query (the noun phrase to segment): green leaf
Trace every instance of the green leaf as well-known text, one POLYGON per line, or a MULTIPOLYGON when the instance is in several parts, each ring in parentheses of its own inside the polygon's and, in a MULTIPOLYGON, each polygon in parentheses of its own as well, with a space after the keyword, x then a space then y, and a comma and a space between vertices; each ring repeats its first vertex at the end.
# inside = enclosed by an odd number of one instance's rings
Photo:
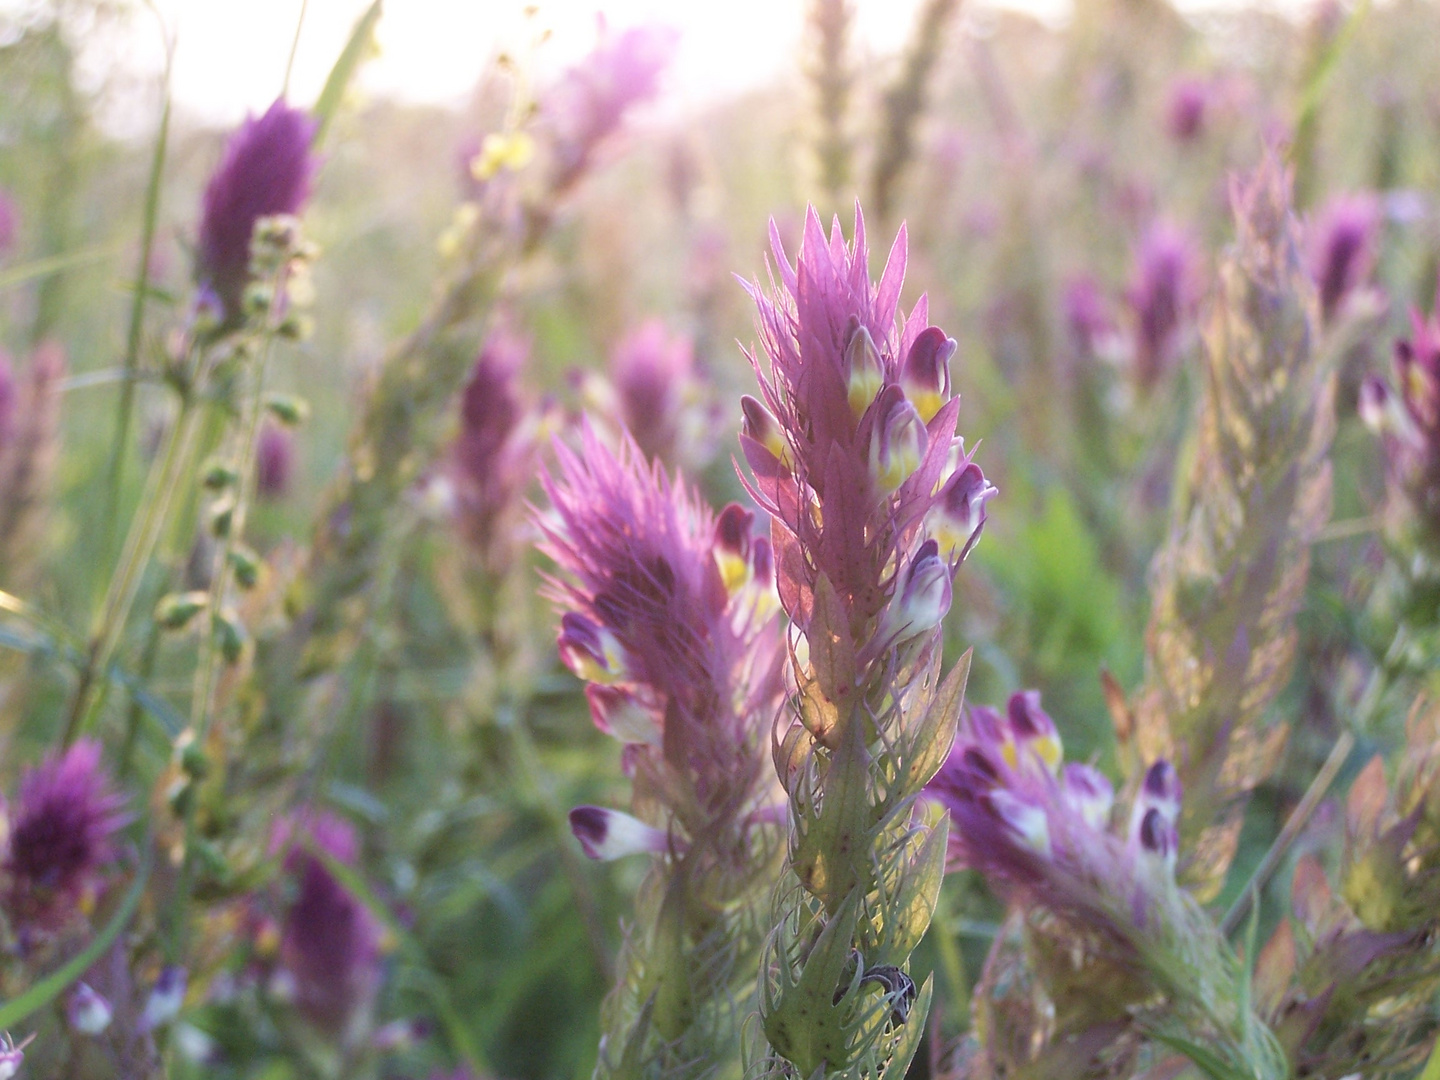
POLYGON ((332 68, 311 112, 318 122, 313 140, 313 146, 320 146, 350 83, 362 63, 374 50, 374 34, 382 13, 382 0, 375 0, 355 24, 346 45, 332 68))
POLYGON ((56 971, 37 982, 20 996, 0 1006, 0 1030, 16 1027, 27 1018, 53 1001, 102 957, 134 915, 148 880, 150 863, 148 857, 141 865, 128 892, 103 930, 85 949, 56 971))
POLYGON ((921 790, 943 763, 952 746, 970 670, 973 650, 967 650, 950 670, 912 736, 904 792, 908 794, 921 790))
POLYGON ((905 869, 899 890, 893 900, 887 899, 884 914, 887 941, 885 951, 868 962, 903 965, 928 930, 937 905, 944 874, 948 842, 949 819, 947 814, 929 832, 910 865, 905 869))
POLYGON ((900 1080, 905 1077, 924 1033, 933 991, 933 973, 925 981, 910 1011, 900 1037, 892 1048, 889 1057, 880 1074, 880 1080, 900 1080))

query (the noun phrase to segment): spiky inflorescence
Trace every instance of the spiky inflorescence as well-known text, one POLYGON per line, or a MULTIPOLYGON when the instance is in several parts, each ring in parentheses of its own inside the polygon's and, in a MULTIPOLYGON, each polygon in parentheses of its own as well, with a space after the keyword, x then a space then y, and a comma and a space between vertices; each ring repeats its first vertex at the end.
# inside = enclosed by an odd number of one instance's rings
POLYGON ((125 824, 124 798, 113 790, 102 763, 100 743, 83 739, 61 754, 26 772, 21 781, 16 805, 11 816, 5 863, 4 908, 13 928, 26 932, 58 929, 77 914, 79 904, 98 887, 100 876, 116 856, 112 837, 125 824))
POLYGON ((592 857, 611 857, 638 851, 655 852, 639 898, 619 982, 605 1009, 600 1072, 639 1067, 646 1075, 689 1076, 721 1065, 716 1049, 738 1045, 737 1026, 745 1011, 736 1000, 752 982, 761 929, 757 911, 778 871, 778 843, 772 834, 774 790, 765 759, 765 735, 781 698, 779 631, 769 543, 751 535, 754 515, 733 503, 716 518, 684 484, 645 462, 628 436, 613 453, 587 424, 578 451, 557 445, 557 470, 541 478, 553 512, 537 519, 545 537, 543 547, 563 572, 549 582, 549 594, 563 612, 559 645, 562 659, 589 684, 587 694, 597 726, 626 744, 625 760, 633 780, 632 808, 644 823, 614 811, 580 807, 571 817, 574 830, 592 857))
POLYGON ((1433 310, 1428 318, 1418 309, 1411 309, 1412 336, 1395 343, 1394 364, 1398 393, 1391 391, 1381 379, 1371 376, 1362 386, 1359 405, 1363 417, 1382 437, 1389 491, 1398 526, 1411 527, 1422 548, 1440 557, 1440 289, 1433 310))
POLYGON ((1339 896, 1334 893, 1318 860, 1307 855, 1297 864, 1293 885, 1293 919, 1283 921, 1256 961, 1255 988, 1256 1003, 1268 1014, 1298 1076, 1412 1077, 1431 1051, 1439 1026, 1433 1006, 1440 976, 1440 708, 1424 699, 1417 701, 1407 724, 1407 746, 1392 783, 1387 783, 1383 764, 1378 756, 1356 777, 1347 802, 1339 896))
POLYGON ((1286 729, 1264 725, 1266 708, 1288 679, 1296 643, 1295 616, 1302 601, 1309 565, 1309 545, 1329 514, 1330 472, 1327 457, 1333 426, 1333 367, 1317 342, 1319 311, 1317 291, 1302 258, 1287 173, 1272 154, 1252 178, 1231 188, 1238 240, 1221 267, 1219 292, 1206 335, 1206 367, 1197 449, 1187 484, 1177 494, 1170 537, 1151 567, 1153 606, 1147 636, 1145 685, 1138 698, 1138 737, 1142 755, 1172 759, 1182 776, 1188 800, 1181 822, 1182 875, 1206 901, 1219 889, 1231 860, 1248 794, 1274 767, 1286 729))
POLYGON ((857 208, 854 242, 847 247, 837 220, 827 238, 813 209, 808 213, 797 261, 791 265, 771 224, 780 281, 767 293, 752 285, 766 364, 751 354, 763 401, 745 398, 743 446, 755 495, 771 515, 780 597, 792 624, 791 706, 776 722, 774 758, 790 799, 792 878, 777 893, 776 927, 769 940, 761 1016, 777 1070, 801 1076, 904 1070, 922 1029, 929 987, 917 998, 904 968, 933 911, 944 858, 944 828, 928 832, 913 821, 914 800, 944 758, 953 735, 968 659, 940 684, 940 623, 951 601, 951 576, 979 535, 991 489, 954 434, 960 400, 952 395, 949 361, 957 345, 929 321, 924 297, 903 322, 896 315, 907 255, 903 226, 878 284, 870 282, 863 220, 857 208))
POLYGON ((20 387, 4 384, 7 372, 0 360, 0 585, 13 590, 26 586, 42 548, 40 542, 53 489, 52 479, 60 448, 61 381, 66 369, 64 350, 54 342, 45 342, 35 349, 20 387), (12 395, 8 409, 5 396, 12 395))
POLYGON ((1243 1005, 1244 969, 1200 909, 1175 883, 1177 824, 1182 802, 1178 776, 1166 761, 1155 762, 1145 776, 1126 824, 1112 828, 1113 789, 1106 778, 1090 766, 1063 763, 1063 748, 1055 725, 1032 690, 1011 696, 1005 716, 985 707, 973 709, 945 764, 927 788, 951 815, 950 866, 978 869, 1012 909, 1012 930, 997 939, 975 1007, 984 1074, 1000 1076, 1024 1070, 1051 1053, 1067 1056, 1069 1067, 1095 1073, 1132 1066, 1143 1039, 1157 1033, 1180 1034, 1253 1077, 1279 1077, 1284 1064, 1267 1032, 1243 1005), (1023 1016, 1005 1007, 995 974, 1010 965, 1017 934, 1030 960, 1031 995, 1044 1003, 1023 1016))
POLYGON ((380 981, 380 926, 365 906, 335 876, 316 852, 320 851, 346 866, 355 863, 359 849, 354 830, 346 823, 327 814, 305 814, 278 828, 273 847, 285 852, 284 869, 294 888, 293 899, 284 913, 280 934, 280 962, 294 983, 295 1004, 305 1018, 332 1038, 351 1042, 366 1028, 380 981))
POLYGON ((587 57, 566 71, 542 98, 539 108, 550 129, 553 160, 552 191, 563 194, 585 173, 601 144, 619 129, 626 113, 634 106, 655 96, 660 86, 660 78, 673 53, 679 34, 666 26, 642 25, 613 34, 602 22, 599 44, 587 57))
POLYGON ((241 318, 243 294, 249 278, 251 240, 256 222, 263 217, 298 213, 308 197, 315 164, 310 148, 317 122, 303 110, 291 108, 278 99, 261 117, 249 116, 228 141, 222 159, 206 187, 196 254, 195 281, 214 295, 222 307, 224 323, 233 325, 241 318))

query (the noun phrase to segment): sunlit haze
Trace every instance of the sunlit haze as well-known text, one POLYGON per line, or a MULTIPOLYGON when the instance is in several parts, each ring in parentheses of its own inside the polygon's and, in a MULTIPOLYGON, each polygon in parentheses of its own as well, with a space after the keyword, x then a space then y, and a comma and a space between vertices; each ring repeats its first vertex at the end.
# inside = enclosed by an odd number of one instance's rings
MULTIPOLYGON (((378 29, 381 54, 366 68, 360 85, 368 92, 417 101, 459 101, 474 85, 487 60, 499 50, 512 50, 543 72, 573 60, 594 44, 598 11, 617 27, 653 20, 676 27, 683 34, 669 84, 673 101, 702 100, 766 82, 794 63, 801 35, 804 0, 726 0, 722 3, 651 0, 545 0, 528 19, 522 3, 473 0, 391 0, 378 29), (537 39, 548 30, 550 39, 536 48, 537 39)), ((300 0, 157 0, 156 5, 177 45, 173 73, 174 96, 184 110, 214 122, 229 122, 273 99, 282 84, 300 0)), ((301 102, 312 99, 368 0, 310 0, 292 74, 291 97, 301 102)), ((861 0, 856 4, 858 48, 871 56, 900 48, 920 0, 861 0)), ((126 66, 136 74, 161 70, 164 56, 161 30, 143 10, 136 15, 124 51, 126 66)), ((1068 8, 1067 0, 1026 0, 1025 8, 1050 16, 1068 8)))

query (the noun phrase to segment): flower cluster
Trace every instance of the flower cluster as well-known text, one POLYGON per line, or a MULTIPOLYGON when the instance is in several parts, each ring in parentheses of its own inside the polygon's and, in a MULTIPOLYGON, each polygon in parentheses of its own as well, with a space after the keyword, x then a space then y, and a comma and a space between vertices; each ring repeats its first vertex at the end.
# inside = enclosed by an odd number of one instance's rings
POLYGON ((249 279, 252 234, 260 218, 298 213, 309 195, 315 162, 310 150, 317 123, 305 111, 291 108, 278 99, 261 117, 248 117, 227 143, 224 154, 205 191, 195 266, 196 281, 220 306, 222 324, 233 326, 243 317, 243 295, 249 279))
POLYGON ((101 744, 82 739, 65 752, 27 771, 21 779, 17 803, 9 818, 8 840, 4 863, 4 908, 13 928, 25 932, 58 930, 94 899, 104 872, 116 857, 114 834, 125 824, 124 797, 114 791, 101 761, 101 744))
POLYGON ((1412 336, 1395 342, 1394 363, 1398 392, 1392 391, 1383 380, 1372 376, 1362 385, 1359 406, 1362 416, 1383 438, 1388 478, 1393 498, 1409 507, 1424 543, 1440 550, 1440 291, 1434 309, 1428 318, 1417 309, 1411 309, 1412 336))
POLYGON ((1156 875, 1172 878, 1178 844, 1177 827, 1181 802, 1180 782, 1173 766, 1161 759, 1147 770, 1124 837, 1110 829, 1115 791, 1106 777, 1089 765, 1063 762, 1063 746, 1054 721, 1041 707, 1038 691, 1023 691, 1010 697, 1005 715, 986 707, 974 707, 946 762, 926 790, 947 809, 955 826, 950 837, 950 867, 979 869, 1012 900, 1024 899, 1124 943, 1132 932, 1130 924, 1144 926, 1149 909, 1158 902, 1156 875))
POLYGON ((660 77, 673 52, 678 33, 666 27, 645 25, 612 34, 602 22, 600 42, 592 53, 566 72, 541 100, 541 111, 551 130, 554 156, 552 186, 556 193, 564 193, 587 169, 599 145, 618 129, 629 108, 656 95, 660 77))
POLYGON ((843 632, 852 650, 871 639, 871 656, 935 628, 950 605, 950 576, 979 537, 994 490, 954 433, 960 401, 953 393, 949 364, 957 343, 928 322, 928 303, 923 295, 903 323, 896 316, 907 251, 903 226, 878 285, 869 281, 863 217, 857 209, 854 245, 846 246, 837 220, 827 241, 813 207, 808 213, 799 257, 792 267, 772 222, 772 246, 782 280, 771 297, 752 285, 768 369, 751 353, 763 400, 744 397, 742 447, 752 472, 751 491, 772 516, 780 597, 795 627, 807 634, 815 611, 817 583, 823 578, 846 608, 847 627, 828 626, 830 633, 843 632), (882 618, 887 633, 874 637, 882 618))

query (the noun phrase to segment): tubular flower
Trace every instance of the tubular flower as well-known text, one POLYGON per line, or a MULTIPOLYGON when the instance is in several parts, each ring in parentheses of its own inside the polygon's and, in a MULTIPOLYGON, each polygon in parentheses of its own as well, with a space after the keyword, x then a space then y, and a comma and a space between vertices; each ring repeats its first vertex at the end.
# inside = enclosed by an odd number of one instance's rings
POLYGON ((288 492, 294 465, 294 437, 287 428, 273 423, 265 423, 259 434, 256 447, 256 490, 263 499, 277 500, 283 498, 288 492))
POLYGON ((541 112, 550 125, 553 142, 553 189, 559 194, 569 189, 585 172, 599 146, 620 127, 626 113, 637 104, 656 96, 660 77, 672 54, 679 34, 662 26, 640 26, 612 34, 602 21, 599 42, 593 52, 565 73, 541 100, 541 112))
MULTIPOLYGON (((680 479, 671 480, 660 465, 646 465, 633 439, 623 432, 615 451, 586 423, 577 450, 556 443, 557 469, 541 479, 553 511, 536 520, 559 573, 548 580, 548 594, 562 610, 559 650, 568 667, 590 684, 586 692, 597 727, 626 744, 624 759, 634 785, 631 814, 593 806, 577 807, 570 815, 572 830, 587 855, 600 860, 647 852, 652 856, 608 1018, 606 1046, 623 1047, 633 1037, 642 1040, 644 1060, 674 1064, 714 1052, 714 1025, 734 1023, 733 997, 752 977, 758 941, 756 910, 773 880, 778 850, 765 756, 766 738, 782 693, 780 639, 770 544, 752 534, 754 514, 736 505, 715 516, 680 479)), ((600 1075, 615 1066, 602 1051, 600 1075)))
POLYGON ((115 792, 102 764, 100 743, 82 739, 65 752, 28 771, 21 780, 17 804, 11 820, 5 866, 6 877, 5 908, 13 924, 24 929, 57 929, 74 916, 83 900, 92 897, 103 871, 115 858, 113 836, 126 822, 123 796, 115 792))
POLYGON ((1394 392, 1379 378, 1369 377, 1362 386, 1359 405, 1362 417, 1382 438, 1386 460, 1387 478, 1394 502, 1408 506, 1423 542, 1434 551, 1440 551, 1440 290, 1433 310, 1428 319, 1417 309, 1411 310, 1412 336, 1395 342, 1394 369, 1399 391, 1394 392))
POLYGON ((792 264, 772 223, 773 268, 768 292, 752 284, 762 351, 748 354, 757 376, 760 397, 743 399, 742 449, 751 469, 747 485, 769 515, 780 599, 792 623, 791 709, 776 730, 775 764, 790 801, 792 879, 768 944, 760 1014, 772 1050, 786 1073, 871 1069, 901 1053, 911 1025, 922 1025, 929 989, 917 991, 902 967, 929 918, 928 905, 895 906, 927 873, 916 861, 944 854, 905 811, 944 756, 959 706, 966 664, 939 680, 941 622, 953 599, 952 576, 979 533, 992 489, 955 434, 959 406, 949 366, 957 344, 929 321, 923 296, 906 318, 896 311, 907 258, 903 226, 878 283, 869 278, 864 222, 857 207, 853 244, 846 245, 837 220, 827 237, 813 208, 807 215, 798 256, 792 264), (847 1031, 844 1044, 819 1050, 833 1029, 847 1031))
POLYGON ((205 191, 197 250, 196 281, 219 301, 225 325, 234 325, 241 318, 243 293, 249 278, 251 240, 257 220, 267 216, 299 213, 309 195, 315 164, 310 148, 317 122, 302 109, 293 109, 278 99, 261 117, 248 117, 231 137, 205 191))

